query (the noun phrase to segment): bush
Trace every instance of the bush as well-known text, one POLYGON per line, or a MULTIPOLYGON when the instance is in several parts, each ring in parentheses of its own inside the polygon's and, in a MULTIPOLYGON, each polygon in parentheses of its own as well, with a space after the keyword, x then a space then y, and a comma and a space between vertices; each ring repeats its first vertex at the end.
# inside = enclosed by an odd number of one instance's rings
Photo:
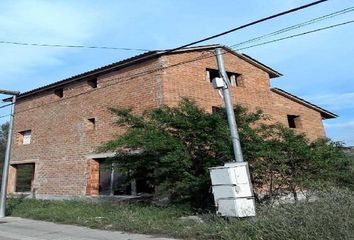
MULTIPOLYGON (((143 180, 155 188, 155 195, 169 196, 173 201, 186 201, 198 208, 205 208, 211 202, 209 172, 208 168, 222 165, 232 159, 232 149, 225 112, 221 109, 212 113, 206 112, 190 100, 184 99, 178 106, 174 107, 163 106, 163 107, 146 111, 142 116, 133 114, 131 109, 110 109, 118 118, 117 124, 127 130, 124 134, 102 146, 99 151, 116 151, 114 161, 118 162, 119 170, 129 173, 129 179, 143 180)), ((297 134, 292 130, 280 124, 272 124, 262 111, 250 112, 242 106, 235 106, 235 112, 239 130, 244 159, 249 162, 254 186, 257 192, 262 192, 263 196, 259 201, 270 200, 292 193, 297 201, 297 191, 320 186, 353 186, 353 162, 342 152, 340 144, 322 139, 311 143, 304 134, 297 134)))

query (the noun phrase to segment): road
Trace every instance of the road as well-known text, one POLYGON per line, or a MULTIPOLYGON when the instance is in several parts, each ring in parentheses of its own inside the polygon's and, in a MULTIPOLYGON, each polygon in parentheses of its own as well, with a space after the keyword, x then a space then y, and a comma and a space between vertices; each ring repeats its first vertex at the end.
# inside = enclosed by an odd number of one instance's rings
POLYGON ((0 220, 0 239, 3 240, 173 240, 166 238, 159 238, 146 235, 122 233, 123 232, 114 232, 99 230, 89 229, 89 228, 51 223, 47 222, 37 221, 19 218, 8 217, 0 220))

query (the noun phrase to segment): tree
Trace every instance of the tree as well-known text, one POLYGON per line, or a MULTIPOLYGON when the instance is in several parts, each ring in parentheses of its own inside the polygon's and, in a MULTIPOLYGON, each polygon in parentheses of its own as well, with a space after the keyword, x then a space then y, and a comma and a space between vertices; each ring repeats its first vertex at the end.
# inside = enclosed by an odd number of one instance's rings
MULTIPOLYGON (((196 207, 205 208, 210 201, 210 187, 209 168, 222 165, 232 159, 232 151, 225 111, 222 109, 209 113, 200 108, 192 100, 184 99, 178 106, 174 107, 165 106, 147 111, 141 115, 133 114, 132 109, 110 109, 118 118, 117 125, 126 128, 126 132, 122 135, 100 147, 99 151, 115 151, 116 155, 113 160, 117 162, 120 170, 129 173, 129 179, 143 180, 155 188, 155 194, 166 196, 175 201, 187 201, 196 207)), ((341 182, 340 178, 325 179, 330 175, 338 175, 338 171, 349 173, 349 163, 336 144, 324 140, 311 143, 304 135, 295 134, 294 131, 279 124, 271 124, 267 116, 260 110, 252 112, 241 106, 235 106, 235 112, 245 161, 249 161, 254 185, 257 192, 263 192, 263 199, 270 199, 289 193, 293 193, 296 200, 298 190, 310 186, 309 182, 322 181, 341 182)))

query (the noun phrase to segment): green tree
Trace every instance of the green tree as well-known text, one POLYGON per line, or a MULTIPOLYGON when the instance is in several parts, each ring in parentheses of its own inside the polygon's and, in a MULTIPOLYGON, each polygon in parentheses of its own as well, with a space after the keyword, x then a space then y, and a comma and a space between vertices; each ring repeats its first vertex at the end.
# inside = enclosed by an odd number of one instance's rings
MULTIPOLYGON (((116 155, 113 160, 117 162, 121 171, 129 172, 129 178, 147 181, 155 190, 156 195, 168 196, 172 200, 183 200, 191 202, 195 207, 206 207, 210 201, 210 181, 208 168, 221 165, 232 160, 232 151, 227 122, 224 109, 209 113, 200 108, 192 100, 184 99, 178 106, 174 107, 165 106, 147 111, 141 115, 132 114, 132 109, 110 109, 118 118, 117 125, 126 128, 126 132, 122 135, 102 146, 98 151, 115 151, 116 155)), ((293 193, 296 200, 298 190, 312 186, 310 183, 321 181, 330 182, 338 184, 350 179, 344 175, 349 173, 349 163, 343 152, 339 150, 339 145, 322 140, 311 143, 304 135, 295 134, 294 131, 279 124, 271 124, 261 110, 250 112, 242 106, 235 106, 235 112, 239 130, 244 159, 249 162, 254 186, 257 192, 263 192, 263 199, 271 199, 285 194, 293 193), (344 173, 341 179, 339 172, 344 173), (336 177, 327 179, 331 175, 336 177)))

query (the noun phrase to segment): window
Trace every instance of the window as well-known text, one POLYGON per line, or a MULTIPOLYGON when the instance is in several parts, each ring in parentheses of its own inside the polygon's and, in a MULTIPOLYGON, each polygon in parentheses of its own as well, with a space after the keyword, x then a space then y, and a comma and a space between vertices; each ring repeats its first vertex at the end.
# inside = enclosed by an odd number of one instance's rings
POLYGON ((35 164, 33 163, 29 163, 31 164, 21 164, 15 165, 16 171, 16 185, 15 192, 31 192, 33 189, 33 182, 34 178, 35 164))
POLYGON ((95 79, 88 80, 87 83, 93 88, 97 88, 98 85, 96 77, 95 79))
MULTIPOLYGON (((231 72, 226 72, 231 84, 231 86, 241 86, 242 84, 240 80, 240 74, 231 72)), ((220 77, 219 72, 219 71, 215 69, 211 69, 207 68, 206 71, 206 79, 208 82, 212 82, 213 79, 217 77, 220 77)))
POLYGON ((89 118, 88 120, 87 118, 86 126, 86 130, 91 131, 96 129, 96 119, 94 118, 89 118))
POLYGON ((63 88, 58 88, 60 89, 56 89, 54 92, 56 96, 57 95, 59 98, 63 98, 64 94, 64 92, 63 88))
POLYGON ((296 115, 287 115, 288 123, 289 128, 301 128, 301 124, 300 117, 296 115))
POLYGON ((99 168, 99 195, 135 195, 139 193, 152 193, 154 190, 152 186, 148 184, 146 178, 142 177, 133 181, 128 181, 127 174, 124 174, 118 171, 116 164, 110 159, 105 159, 102 161, 100 161, 99 168))
POLYGON ((31 144, 32 137, 32 133, 31 130, 26 130, 28 131, 23 131, 18 133, 17 138, 17 143, 20 145, 27 145, 31 144))

